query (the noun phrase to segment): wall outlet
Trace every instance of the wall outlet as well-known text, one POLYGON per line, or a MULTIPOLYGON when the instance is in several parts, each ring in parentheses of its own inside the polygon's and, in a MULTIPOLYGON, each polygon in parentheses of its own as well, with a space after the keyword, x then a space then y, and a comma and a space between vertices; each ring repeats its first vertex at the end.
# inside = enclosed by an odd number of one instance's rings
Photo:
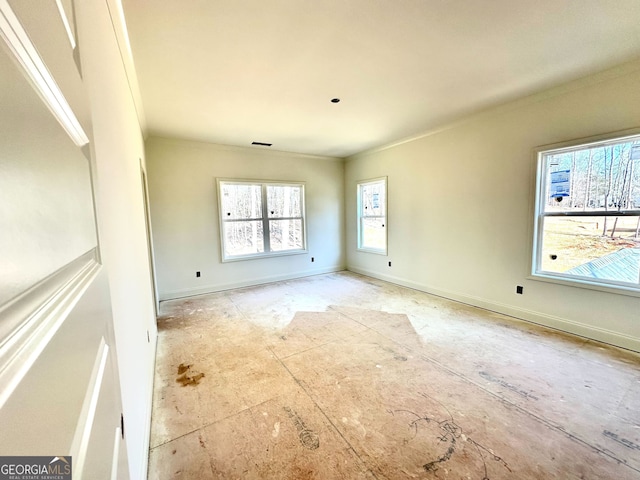
POLYGON ((388 264, 389 267, 391 267, 391 261, 389 261, 388 264))
POLYGON ((516 293, 519 294, 523 294, 523 286, 516 286, 516 293))
POLYGON ((200 277, 201 276, 201 272, 199 271, 196 272, 196 277, 200 277))

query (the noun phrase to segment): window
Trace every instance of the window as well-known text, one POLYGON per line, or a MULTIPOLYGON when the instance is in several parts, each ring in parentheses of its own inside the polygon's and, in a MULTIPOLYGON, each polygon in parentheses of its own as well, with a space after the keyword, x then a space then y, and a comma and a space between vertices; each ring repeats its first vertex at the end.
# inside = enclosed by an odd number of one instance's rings
POLYGON ((304 183, 238 181, 218 180, 221 232, 222 255, 223 261, 265 256, 299 253, 306 252, 304 209, 304 183))
POLYGON ((640 292, 640 135, 632 135, 538 152, 538 180, 533 265, 533 275, 591 285, 615 287, 640 292))
POLYGON ((382 254, 386 255, 387 251, 387 212, 387 178, 376 179, 357 183, 358 235, 358 243, 357 247, 359 250, 382 254))

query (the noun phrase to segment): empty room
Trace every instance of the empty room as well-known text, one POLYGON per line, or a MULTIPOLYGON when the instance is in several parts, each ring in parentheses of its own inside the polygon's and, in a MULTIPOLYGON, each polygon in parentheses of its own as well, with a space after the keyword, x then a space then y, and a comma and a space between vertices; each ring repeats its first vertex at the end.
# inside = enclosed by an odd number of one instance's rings
POLYGON ((36 456, 85 479, 640 479, 640 4, 637 0, 539 1, 346 0, 211 1, 61 0, 42 6, 30 0, 0 2, 3 132, 0 189, 3 222, 0 309, 0 421, 8 433, 0 441, 1 466, 36 456))

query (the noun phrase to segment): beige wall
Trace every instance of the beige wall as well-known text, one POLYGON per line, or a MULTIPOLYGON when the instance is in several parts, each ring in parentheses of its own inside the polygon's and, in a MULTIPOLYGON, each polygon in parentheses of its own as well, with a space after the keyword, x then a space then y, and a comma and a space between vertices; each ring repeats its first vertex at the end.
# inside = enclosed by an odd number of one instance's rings
POLYGON ((515 316, 640 351, 640 298, 530 280, 533 187, 535 181, 533 149, 538 146, 640 126, 640 62, 636 62, 470 117, 456 124, 416 139, 348 158, 345 166, 346 206, 346 253, 348 269, 515 316), (389 239, 388 257, 356 251, 356 181, 388 175, 389 239), (524 285, 524 295, 515 295, 516 285, 524 285))
POLYGON ((149 191, 159 294, 161 300, 344 269, 344 214, 343 179, 344 165, 342 160, 329 157, 317 157, 262 150, 255 148, 232 147, 162 138, 150 138, 146 143, 149 191), (217 177, 223 178, 302 181, 306 183, 307 253, 294 255, 221 263, 221 257, 216 182, 217 177), (196 279, 196 271, 201 271, 201 277, 196 279))

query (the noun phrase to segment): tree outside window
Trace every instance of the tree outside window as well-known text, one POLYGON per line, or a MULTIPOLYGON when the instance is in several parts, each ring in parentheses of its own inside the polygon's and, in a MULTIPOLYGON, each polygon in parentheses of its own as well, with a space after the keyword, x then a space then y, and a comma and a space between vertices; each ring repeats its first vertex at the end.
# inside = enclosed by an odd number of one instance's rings
POLYGON ((535 244, 533 266, 533 275, 577 281, 598 285, 619 287, 640 291, 640 135, 632 135, 538 152, 538 181, 535 244))
POLYGON ((218 180, 222 253, 223 261, 281 254, 305 252, 304 184, 280 182, 254 182, 235 180, 218 180))

